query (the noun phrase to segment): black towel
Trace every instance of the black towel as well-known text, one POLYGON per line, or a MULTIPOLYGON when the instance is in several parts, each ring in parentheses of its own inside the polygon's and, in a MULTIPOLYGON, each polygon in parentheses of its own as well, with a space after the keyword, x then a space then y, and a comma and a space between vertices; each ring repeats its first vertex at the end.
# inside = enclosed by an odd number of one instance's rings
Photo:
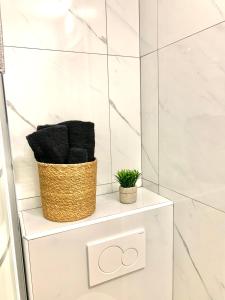
POLYGON ((48 124, 44 125, 38 125, 37 127, 37 131, 40 131, 38 130, 49 128, 49 127, 59 125, 57 124, 48 124))
POLYGON ((76 121, 68 121, 60 123, 62 125, 66 125, 68 129, 69 139, 70 148, 74 147, 86 149, 88 154, 88 161, 92 161, 96 158, 94 157, 95 147, 95 136, 94 123, 90 122, 76 121))
MULTIPOLYGON (((57 124, 59 125, 63 125, 67 126, 68 130, 69 138, 69 143, 71 149, 73 147, 86 149, 88 154, 88 161, 93 161, 95 158, 95 136, 94 123, 90 122, 79 121, 75 120, 76 121, 67 121, 57 124)), ((37 130, 48 128, 56 125, 51 125, 48 124, 44 125, 38 125, 37 130)))
POLYGON ((84 163, 88 161, 88 157, 87 150, 82 148, 73 147, 71 148, 70 148, 67 162, 70 164, 84 163))
POLYGON ((49 163, 62 164, 66 162, 68 156, 69 150, 68 134, 68 130, 66 126, 62 125, 51 126, 46 128, 40 129, 38 131, 31 134, 26 137, 28 142, 34 153, 35 158, 39 162, 49 163))

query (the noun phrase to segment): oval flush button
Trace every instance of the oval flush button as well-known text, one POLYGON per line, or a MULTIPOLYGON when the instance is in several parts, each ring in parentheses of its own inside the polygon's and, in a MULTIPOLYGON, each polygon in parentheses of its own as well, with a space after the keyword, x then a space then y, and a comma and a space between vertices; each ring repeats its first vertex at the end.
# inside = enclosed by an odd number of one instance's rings
POLYGON ((99 258, 99 263, 98 261, 99 267, 103 273, 111 273, 115 272, 120 268, 122 264, 121 263, 122 249, 118 246, 112 246, 105 249, 104 249, 99 258))
POLYGON ((137 250, 133 248, 130 248, 128 249, 123 253, 122 258, 122 262, 124 266, 130 266, 134 264, 135 264, 136 261, 138 257, 138 252, 137 250))

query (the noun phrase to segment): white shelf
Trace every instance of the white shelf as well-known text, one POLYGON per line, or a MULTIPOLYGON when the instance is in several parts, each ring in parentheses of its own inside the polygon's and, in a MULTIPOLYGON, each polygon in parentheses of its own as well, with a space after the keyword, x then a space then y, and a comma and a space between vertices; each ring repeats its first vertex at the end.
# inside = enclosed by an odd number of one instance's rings
POLYGON ((78 228, 95 224, 122 217, 136 214, 140 212, 151 210, 174 204, 171 201, 152 192, 144 188, 139 188, 138 193, 137 202, 133 204, 121 204, 118 200, 118 193, 114 193, 103 195, 97 196, 97 205, 95 213, 91 216, 82 220, 74 222, 61 223, 53 222, 47 220, 43 217, 41 208, 37 208, 24 211, 20 212, 20 218, 23 238, 27 240, 31 240, 59 233, 78 228))

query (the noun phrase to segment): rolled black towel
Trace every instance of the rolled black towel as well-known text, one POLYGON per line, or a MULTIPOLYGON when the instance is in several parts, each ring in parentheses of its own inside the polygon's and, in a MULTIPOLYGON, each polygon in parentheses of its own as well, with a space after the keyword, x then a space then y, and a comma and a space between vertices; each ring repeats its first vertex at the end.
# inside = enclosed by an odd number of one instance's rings
POLYGON ((70 147, 68 158, 68 163, 71 164, 84 163, 88 161, 88 155, 87 150, 82 148, 72 147, 71 149, 70 147))
POLYGON ((68 156, 69 150, 68 134, 68 130, 66 126, 62 125, 56 125, 41 129, 31 134, 26 137, 28 142, 34 153, 35 158, 39 162, 49 163, 62 164, 66 162, 68 156))
MULTIPOLYGON (((95 134, 94 123, 90 122, 79 121, 75 120, 76 121, 67 121, 59 123, 58 125, 63 125, 67 126, 68 129, 69 141, 70 148, 74 147, 87 149, 88 157, 88 161, 93 161, 95 158, 95 134)), ((51 125, 48 124, 44 125, 38 125, 37 130, 45 129, 56 125, 51 125)))
POLYGON ((69 139, 70 148, 74 147, 86 149, 88 154, 88 161, 93 161, 95 158, 95 154, 94 156, 95 150, 95 136, 94 123, 90 122, 76 121, 68 121, 60 123, 60 125, 66 125, 68 129, 69 139))
POLYGON ((45 125, 38 125, 37 127, 37 131, 43 129, 45 129, 52 126, 56 126, 56 124, 47 124, 45 125))

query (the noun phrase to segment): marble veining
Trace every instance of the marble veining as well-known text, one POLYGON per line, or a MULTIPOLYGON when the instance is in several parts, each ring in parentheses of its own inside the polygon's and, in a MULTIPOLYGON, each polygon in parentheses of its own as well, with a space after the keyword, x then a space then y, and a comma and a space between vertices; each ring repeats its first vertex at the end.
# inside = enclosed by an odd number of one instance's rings
POLYGON ((107 54, 106 23, 105 0, 92 0, 91 2, 87 0, 68 0, 64 1, 50 0, 33 1, 25 0, 21 1, 17 0, 3 0, 1 6, 4 35, 4 44, 8 46, 14 46, 57 50, 81 52, 107 54))
POLYGON ((141 58, 141 110, 142 132, 142 173, 144 178, 155 183, 158 183, 158 76, 157 53, 153 53, 141 58))
POLYGON ((114 55, 118 55, 139 57, 139 5, 138 0, 130 0, 128 6, 126 1, 120 0, 106 0, 107 14, 107 24, 108 46, 108 50, 109 54, 114 55))
POLYGON ((139 131, 135 128, 133 126, 125 116, 120 112, 118 108, 115 104, 112 99, 109 99, 109 102, 111 107, 118 115, 129 127, 132 131, 133 130, 134 133, 137 133, 135 134, 139 136, 141 135, 140 132, 141 131, 139 131))
POLYGON ((140 0, 140 56, 142 56, 154 51, 157 49, 157 36, 158 32, 157 25, 157 9, 158 3, 157 5, 158 0, 140 0))
POLYGON ((15 177, 17 198, 21 200, 20 209, 40 206, 38 177, 36 163, 24 137, 32 132, 39 123, 58 123, 67 119, 78 119, 94 121, 96 125, 96 156, 98 160, 98 178, 97 193, 102 195, 118 188, 114 182, 114 175, 117 169, 124 167, 134 167, 141 170, 140 94, 139 43, 139 0, 131 0, 128 7, 122 0, 75 0, 36 0, 32 1, 24 0, 3 0, 1 6, 6 62, 5 88, 15 177), (119 56, 131 56, 136 58, 124 58, 119 56))
POLYGON ((166 0, 159 0, 158 13, 158 19, 159 47, 165 46, 200 31, 210 27, 216 24, 225 20, 225 2, 222 0, 181 0, 183 1, 177 0, 168 1, 166 0), (193 17, 193 12, 195 12, 195 17, 193 17))
POLYGON ((88 24, 88 22, 83 19, 75 12, 70 9, 68 9, 68 13, 69 11, 74 17, 75 18, 76 18, 81 21, 81 22, 87 26, 91 33, 92 32, 94 34, 96 38, 97 38, 104 43, 107 44, 107 41, 105 36, 99 36, 95 30, 88 24))
POLYGON ((108 67, 109 65, 109 88, 110 110, 110 119, 112 150, 112 174, 113 178, 118 169, 127 168, 136 168, 141 170, 141 139, 140 116, 140 75, 139 60, 135 58, 117 57, 109 56, 108 67))
POLYGON ((147 158, 149 164, 156 176, 158 176, 158 170, 155 166, 154 163, 156 162, 153 162, 145 147, 143 143, 142 144, 142 152, 145 158, 147 158))
POLYGON ((34 130, 36 130, 36 126, 33 124, 20 113, 12 103, 12 101, 11 103, 8 99, 6 102, 6 104, 8 108, 9 109, 11 110, 20 118, 26 123, 31 126, 34 130))
POLYGON ((222 137, 224 136, 225 120, 225 100, 224 71, 225 59, 224 55, 225 49, 224 37, 225 33, 225 24, 221 24, 214 27, 166 48, 160 50, 159 54, 160 118, 160 122, 159 126, 160 130, 159 150, 160 156, 160 183, 164 186, 223 211, 225 211, 225 204, 224 200, 225 190, 225 170, 222 163, 225 159, 225 141, 222 137))
POLYGON ((81 119, 94 121, 96 125, 96 156, 98 159, 98 185, 110 184, 111 180, 110 134, 109 125, 109 115, 105 113, 109 111, 108 93, 107 60, 107 56, 82 54, 53 51, 44 51, 25 49, 6 48, 5 52, 7 71, 5 75, 5 84, 6 96, 8 107, 9 122, 16 187, 17 197, 19 199, 34 197, 39 195, 39 187, 36 164, 32 152, 26 142, 25 136, 32 132, 38 124, 51 123, 57 123, 64 120, 73 119, 81 119))
POLYGON ((175 222, 174 231, 174 300, 220 300, 225 299, 225 274, 224 270, 225 256, 225 245, 224 241, 225 227, 225 217, 224 213, 171 191, 160 186, 160 194, 169 199, 173 199, 174 203, 174 218, 175 222))
POLYGON ((200 272, 197 267, 191 254, 187 244, 178 228, 175 223, 175 225, 174 225, 176 232, 177 232, 179 237, 182 242, 187 254, 188 254, 188 256, 192 265, 200 280, 202 285, 204 288, 209 298, 209 299, 213 300, 213 299, 209 292, 206 284, 200 272))
POLYGON ((225 14, 224 7, 221 5, 224 4, 220 1, 215 0, 211 0, 211 1, 213 5, 217 10, 220 15, 223 19, 225 18, 225 14))

